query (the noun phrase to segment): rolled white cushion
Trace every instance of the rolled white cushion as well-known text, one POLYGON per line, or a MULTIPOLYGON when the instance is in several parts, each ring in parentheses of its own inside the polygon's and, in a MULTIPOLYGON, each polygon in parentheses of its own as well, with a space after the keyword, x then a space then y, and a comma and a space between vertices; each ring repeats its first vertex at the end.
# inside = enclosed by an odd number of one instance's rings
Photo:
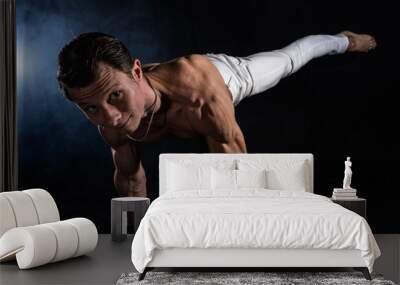
POLYGON ((78 234, 73 225, 64 221, 56 222, 44 224, 42 225, 52 230, 56 237, 57 243, 57 248, 56 253, 54 257, 51 262, 56 262, 62 260, 67 259, 74 256, 78 248, 79 239, 78 234))
POLYGON ((15 227, 28 226, 45 223, 59 221, 60 219, 58 209, 54 200, 50 194, 46 190, 37 188, 35 189, 30 189, 22 191, 12 191, 0 193, 0 218, 0 237, 8 230, 15 227))
POLYGON ((6 232, 0 239, 0 261, 6 258, 8 260, 16 254, 17 263, 20 269, 26 269, 42 265, 50 262, 56 254, 57 246, 57 242, 56 237, 51 229, 40 225, 35 226, 21 227, 14 228, 6 232))
POLYGON ((17 227, 15 217, 10 203, 7 198, 2 195, 1 194, 3 193, 0 193, 0 237, 7 231, 10 229, 17 227))
POLYGON ((18 227, 7 231, 0 239, 0 261, 8 260, 16 255, 17 262, 20 269, 26 269, 36 267, 47 263, 54 262, 85 254, 95 249, 98 239, 97 230, 94 224, 89 220, 82 217, 63 221, 26 227, 18 227))
POLYGON ((78 234, 79 239, 78 243, 78 247, 74 256, 74 257, 85 254, 95 249, 97 245, 98 239, 98 234, 97 229, 93 222, 85 218, 74 218, 72 219, 66 220, 63 222, 69 223, 74 226, 78 234))
POLYGON ((46 190, 37 188, 35 189, 28 189, 21 192, 28 194, 34 203, 40 224, 55 222, 60 220, 59 212, 56 204, 52 196, 46 190))
POLYGON ((10 203, 12 209, 15 216, 16 226, 21 227, 35 225, 39 223, 38 217, 33 201, 29 195, 21 191, 10 191, 8 192, 2 192, 1 195, 7 199, 10 203))

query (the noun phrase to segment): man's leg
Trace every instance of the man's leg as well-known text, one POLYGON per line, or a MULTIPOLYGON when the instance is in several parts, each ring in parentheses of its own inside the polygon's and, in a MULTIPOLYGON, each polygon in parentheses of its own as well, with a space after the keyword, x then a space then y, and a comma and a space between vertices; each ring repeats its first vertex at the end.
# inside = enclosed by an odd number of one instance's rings
POLYGON ((349 43, 348 39, 345 35, 340 34, 336 35, 312 35, 304 37, 293 42, 284 48, 268 52, 263 52, 251 55, 244 58, 245 68, 249 73, 252 80, 252 88, 249 92, 241 94, 242 98, 237 98, 240 100, 248 96, 260 93, 276 85, 281 79, 290 75, 297 71, 312 59, 327 55, 344 53, 349 43))
POLYGON ((349 43, 348 38, 341 33, 336 35, 312 35, 304 37, 293 42, 284 48, 267 52, 262 52, 245 57, 238 57, 228 56, 224 54, 206 54, 209 58, 220 71, 228 87, 231 91, 233 98, 233 102, 235 106, 245 97, 260 93, 274 86, 283 78, 295 72, 312 59, 328 54, 336 54, 345 52, 349 43))

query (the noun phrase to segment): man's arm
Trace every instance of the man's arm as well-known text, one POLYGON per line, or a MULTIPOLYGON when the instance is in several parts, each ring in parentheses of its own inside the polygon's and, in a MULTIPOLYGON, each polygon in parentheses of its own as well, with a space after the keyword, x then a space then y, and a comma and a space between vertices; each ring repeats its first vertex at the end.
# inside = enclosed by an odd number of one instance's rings
POLYGON ((239 126, 236 121, 233 103, 228 97, 220 95, 220 96, 212 95, 205 99, 199 108, 193 112, 195 119, 192 124, 197 126, 196 130, 205 135, 210 152, 219 153, 246 153, 247 151, 244 136, 239 126))
POLYGON ((146 178, 144 170, 135 146, 126 136, 125 134, 119 133, 103 128, 99 128, 99 131, 103 138, 110 146, 115 167, 114 178, 114 183, 118 193, 122 196, 128 196, 147 197, 146 184, 146 178))
POLYGON ((224 142, 216 141, 213 137, 207 136, 206 138, 210 154, 211 153, 247 153, 247 150, 244 137, 242 132, 239 126, 238 126, 235 134, 233 137, 233 139, 225 143, 224 142))
POLYGON ((129 142, 121 146, 115 148, 111 148, 114 162, 115 166, 114 179, 114 183, 116 188, 120 195, 124 196, 147 197, 146 186, 146 178, 145 174, 144 169, 141 162, 137 157, 137 153, 133 144, 129 142))

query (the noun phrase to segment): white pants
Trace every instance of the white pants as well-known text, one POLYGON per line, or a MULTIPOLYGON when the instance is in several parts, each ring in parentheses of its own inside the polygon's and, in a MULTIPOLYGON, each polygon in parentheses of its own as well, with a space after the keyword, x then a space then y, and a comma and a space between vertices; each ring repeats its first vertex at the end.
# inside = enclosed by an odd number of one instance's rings
POLYGON ((209 53, 204 55, 217 67, 232 95, 233 104, 236 106, 241 100, 248 96, 262 92, 276 85, 281 79, 295 72, 312 59, 328 54, 336 54, 345 52, 349 43, 348 38, 341 33, 336 35, 310 35, 299 39, 293 42, 284 48, 271 51, 258 53, 245 57, 239 57, 229 56, 225 54, 213 54, 209 53))

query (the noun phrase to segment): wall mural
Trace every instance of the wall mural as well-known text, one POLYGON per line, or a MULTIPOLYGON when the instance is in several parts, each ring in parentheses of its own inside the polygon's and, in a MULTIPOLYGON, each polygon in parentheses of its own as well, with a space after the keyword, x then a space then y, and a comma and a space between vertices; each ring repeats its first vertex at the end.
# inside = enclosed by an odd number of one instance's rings
MULTIPOLYGON (((389 99, 382 100, 382 89, 393 84, 394 76, 388 55, 392 47, 386 43, 387 33, 370 21, 355 3, 345 11, 336 6, 329 12, 319 3, 293 3, 289 10, 284 3, 248 1, 245 8, 230 5, 228 1, 203 1, 194 3, 179 1, 33 1, 22 0, 17 2, 17 70, 20 188, 45 188, 56 198, 62 218, 85 216, 94 221, 101 232, 109 232, 110 216, 110 199, 119 195, 146 196, 153 200, 158 196, 158 154, 163 153, 244 152, 255 153, 313 153, 315 157, 315 193, 330 196, 334 187, 340 187, 343 180, 343 160, 350 155, 355 166, 352 182, 361 197, 368 199, 368 219, 372 229, 378 233, 400 231, 391 220, 395 207, 380 208, 382 203, 393 204, 379 190, 388 190, 392 184, 390 170, 377 169, 378 164, 393 165, 391 127, 395 113, 389 99), (136 172, 134 188, 126 173, 136 172), (115 175, 115 163, 119 170, 115 175)), ((362 10, 369 13, 373 7, 364 5, 362 10)))

